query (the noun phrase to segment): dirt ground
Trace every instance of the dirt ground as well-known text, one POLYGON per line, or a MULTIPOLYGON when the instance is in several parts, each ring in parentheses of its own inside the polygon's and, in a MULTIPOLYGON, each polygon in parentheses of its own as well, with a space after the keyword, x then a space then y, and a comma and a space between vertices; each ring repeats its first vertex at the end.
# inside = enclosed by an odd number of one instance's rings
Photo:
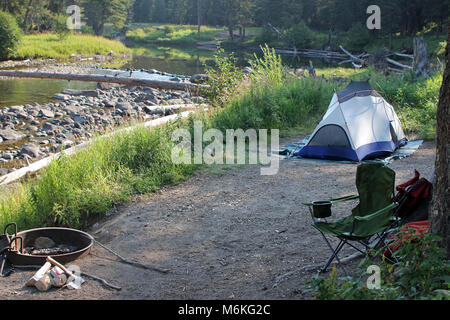
MULTIPOLYGON (((142 198, 116 209, 103 221, 88 231, 100 242, 127 258, 169 270, 168 274, 137 268, 120 262, 112 255, 96 244, 89 255, 75 262, 83 271, 103 278, 111 283, 122 287, 122 291, 108 289, 88 278, 79 291, 53 289, 44 293, 25 287, 26 280, 33 275, 32 271, 17 271, 7 278, 0 278, 0 299, 215 299, 311 299, 311 295, 304 292, 310 279, 318 272, 304 267, 324 262, 331 253, 320 235, 311 225, 311 218, 306 207, 301 205, 302 201, 325 199, 356 193, 355 182, 356 165, 331 162, 304 160, 299 161, 281 160, 278 175, 262 176, 258 166, 233 167, 227 170, 203 170, 183 184, 165 188, 156 194, 142 198)), ((409 180, 416 168, 425 178, 430 178, 434 164, 435 146, 433 142, 426 142, 411 156, 394 162, 389 166, 396 171, 396 184, 409 180)), ((333 207, 333 214, 337 217, 348 215, 355 202, 333 207)), ((292 141, 300 141, 299 137, 281 141, 280 146, 292 141)), ((349 269, 358 261, 348 264, 349 269)))

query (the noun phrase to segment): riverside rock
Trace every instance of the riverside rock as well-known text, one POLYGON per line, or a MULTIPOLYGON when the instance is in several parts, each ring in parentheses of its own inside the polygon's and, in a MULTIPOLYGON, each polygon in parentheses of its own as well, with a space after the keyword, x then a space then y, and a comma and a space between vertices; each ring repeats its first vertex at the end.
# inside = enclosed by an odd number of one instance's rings
POLYGON ((80 90, 66 89, 62 91, 62 94, 74 96, 79 96, 94 97, 98 97, 99 95, 97 91, 95 90, 80 90))
POLYGON ((55 117, 55 113, 52 111, 48 109, 41 109, 38 114, 38 117, 49 118, 53 118, 55 117))
POLYGON ((26 135, 22 133, 9 128, 6 129, 0 129, 0 137, 2 137, 4 141, 5 140, 13 141, 20 140, 26 137, 26 135))
POLYGON ((20 151, 22 155, 28 155, 31 157, 35 158, 39 157, 39 147, 33 144, 25 144, 21 149, 20 151))

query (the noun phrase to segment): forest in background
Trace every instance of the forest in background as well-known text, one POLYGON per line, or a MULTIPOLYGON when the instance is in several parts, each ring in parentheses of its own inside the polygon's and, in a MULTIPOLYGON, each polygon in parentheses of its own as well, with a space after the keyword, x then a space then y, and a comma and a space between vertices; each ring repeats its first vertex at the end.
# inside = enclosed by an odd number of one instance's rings
POLYGON ((372 36, 375 37, 380 34, 399 34, 403 36, 413 35, 424 30, 433 30, 437 33, 444 32, 449 13, 449 1, 435 0, 422 1, 418 0, 364 0, 358 1, 346 0, 205 0, 0 0, 0 9, 14 15, 24 31, 43 31, 52 29, 56 17, 65 13, 67 6, 74 4, 82 7, 82 19, 95 34, 103 35, 106 24, 112 24, 118 31, 124 28, 130 23, 149 23, 198 24, 213 26, 225 26, 230 30, 239 29, 241 37, 245 35, 245 29, 254 26, 267 28, 268 34, 276 29, 281 32, 288 31, 292 33, 305 27, 318 31, 335 32, 345 32, 365 24, 367 17, 366 9, 370 5, 377 5, 381 8, 382 21, 381 30, 372 30, 372 36))

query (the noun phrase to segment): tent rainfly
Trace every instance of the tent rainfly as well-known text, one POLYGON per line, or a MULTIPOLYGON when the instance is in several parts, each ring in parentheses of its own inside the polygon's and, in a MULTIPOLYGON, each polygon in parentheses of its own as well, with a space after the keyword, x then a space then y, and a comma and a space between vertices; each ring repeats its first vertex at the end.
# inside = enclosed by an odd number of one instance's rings
POLYGON ((321 121, 311 135, 304 147, 293 155, 302 157, 323 159, 360 161, 370 159, 389 154, 407 142, 399 120, 392 106, 376 91, 372 88, 368 81, 358 82, 352 80, 347 87, 334 94, 327 110, 321 121))

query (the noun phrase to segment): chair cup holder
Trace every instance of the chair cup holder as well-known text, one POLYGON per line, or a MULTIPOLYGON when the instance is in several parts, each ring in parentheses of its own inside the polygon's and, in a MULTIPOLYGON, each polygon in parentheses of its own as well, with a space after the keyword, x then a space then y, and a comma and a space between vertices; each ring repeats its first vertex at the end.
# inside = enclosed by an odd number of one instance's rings
POLYGON ((330 217, 331 215, 331 208, 332 202, 330 201, 313 201, 312 204, 313 216, 316 218, 323 218, 330 217))

